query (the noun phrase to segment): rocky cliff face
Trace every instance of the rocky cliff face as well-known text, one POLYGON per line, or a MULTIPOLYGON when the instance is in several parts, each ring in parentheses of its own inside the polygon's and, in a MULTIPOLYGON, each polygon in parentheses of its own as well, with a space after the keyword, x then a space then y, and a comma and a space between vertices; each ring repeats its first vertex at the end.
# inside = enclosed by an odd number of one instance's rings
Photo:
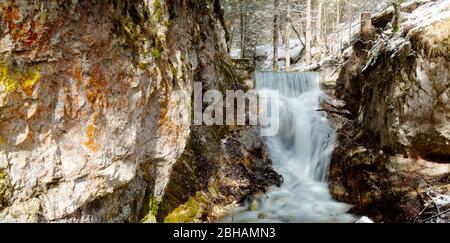
POLYGON ((331 170, 332 191, 337 198, 356 204, 355 212, 369 215, 380 221, 397 222, 407 221, 411 222, 420 220, 424 202, 429 201, 428 195, 431 190, 441 194, 449 194, 450 156, 450 108, 448 100, 450 96, 450 3, 446 1, 421 1, 421 4, 409 5, 405 10, 401 30, 394 32, 385 26, 383 30, 379 31, 375 40, 369 43, 357 42, 354 46, 352 55, 345 65, 338 80, 337 94, 347 102, 347 107, 355 119, 346 121, 340 131, 340 143, 335 153, 331 170))
MULTIPOLYGON (((193 81, 201 81, 208 87, 219 87, 228 77, 221 70, 221 61, 227 53, 220 1, 177 1, 165 0, 127 1, 118 0, 100 1, 40 1, 0 0, 0 217, 0 221, 19 222, 137 222, 145 215, 147 221, 154 221, 155 209, 164 196, 171 177, 185 175, 185 171, 172 172, 172 168, 184 152, 187 144, 192 148, 190 118, 193 81)), ((189 198, 181 198, 189 192, 182 191, 173 205, 185 203, 189 198)), ((200 158, 190 158, 189 163, 196 165, 200 158)), ((203 166, 209 166, 205 160, 203 166)))

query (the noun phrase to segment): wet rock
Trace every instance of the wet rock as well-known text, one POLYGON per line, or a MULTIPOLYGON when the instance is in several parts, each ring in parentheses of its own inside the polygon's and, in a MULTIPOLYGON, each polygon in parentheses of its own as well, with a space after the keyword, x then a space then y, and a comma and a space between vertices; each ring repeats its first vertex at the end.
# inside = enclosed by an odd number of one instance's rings
POLYGON ((387 31, 380 34, 385 37, 376 40, 369 46, 356 43, 351 57, 344 66, 337 83, 337 95, 346 102, 346 107, 353 115, 354 119, 348 118, 340 127, 338 143, 330 170, 331 190, 336 198, 355 204, 354 212, 369 216, 378 222, 413 222, 422 209, 419 192, 424 190, 423 180, 429 181, 427 185, 437 186, 447 183, 441 180, 450 173, 450 138, 448 134, 450 117, 446 103, 450 72, 449 51, 449 36, 450 6, 448 1, 434 1, 418 5, 405 15, 402 27, 398 32, 387 31))

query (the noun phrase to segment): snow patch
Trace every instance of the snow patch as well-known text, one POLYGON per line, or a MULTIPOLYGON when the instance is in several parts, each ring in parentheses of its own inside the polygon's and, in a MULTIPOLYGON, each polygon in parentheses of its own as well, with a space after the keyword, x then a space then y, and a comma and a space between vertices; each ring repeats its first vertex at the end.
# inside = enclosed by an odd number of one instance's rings
POLYGON ((354 223, 374 223, 371 219, 365 216, 364 216, 357 221, 354 223))

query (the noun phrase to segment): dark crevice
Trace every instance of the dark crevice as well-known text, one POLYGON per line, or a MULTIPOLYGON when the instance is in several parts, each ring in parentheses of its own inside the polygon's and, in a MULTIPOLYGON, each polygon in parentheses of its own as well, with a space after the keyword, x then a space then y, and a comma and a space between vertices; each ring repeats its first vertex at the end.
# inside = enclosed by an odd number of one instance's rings
POLYGON ((433 153, 429 153, 422 157, 427 161, 442 164, 450 164, 450 154, 439 153, 437 152, 431 152, 433 153))

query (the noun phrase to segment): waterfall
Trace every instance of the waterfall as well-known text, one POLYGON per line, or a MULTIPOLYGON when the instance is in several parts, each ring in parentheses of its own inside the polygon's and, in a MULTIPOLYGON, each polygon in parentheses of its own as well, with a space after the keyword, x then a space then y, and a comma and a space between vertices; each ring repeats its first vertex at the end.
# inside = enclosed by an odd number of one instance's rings
POLYGON ((279 106, 279 130, 278 135, 265 138, 266 143, 274 168, 283 178, 283 184, 279 187, 273 187, 264 195, 257 196, 247 205, 233 211, 232 215, 228 215, 222 222, 310 222, 314 223, 319 222, 331 223, 336 222, 354 222, 355 218, 346 212, 351 208, 346 204, 333 201, 328 189, 327 178, 328 169, 336 138, 336 133, 329 123, 324 112, 319 112, 320 101, 324 94, 320 89, 319 73, 297 72, 288 73, 258 72, 256 76, 256 87, 258 92, 267 91, 278 91, 280 99, 279 106))

